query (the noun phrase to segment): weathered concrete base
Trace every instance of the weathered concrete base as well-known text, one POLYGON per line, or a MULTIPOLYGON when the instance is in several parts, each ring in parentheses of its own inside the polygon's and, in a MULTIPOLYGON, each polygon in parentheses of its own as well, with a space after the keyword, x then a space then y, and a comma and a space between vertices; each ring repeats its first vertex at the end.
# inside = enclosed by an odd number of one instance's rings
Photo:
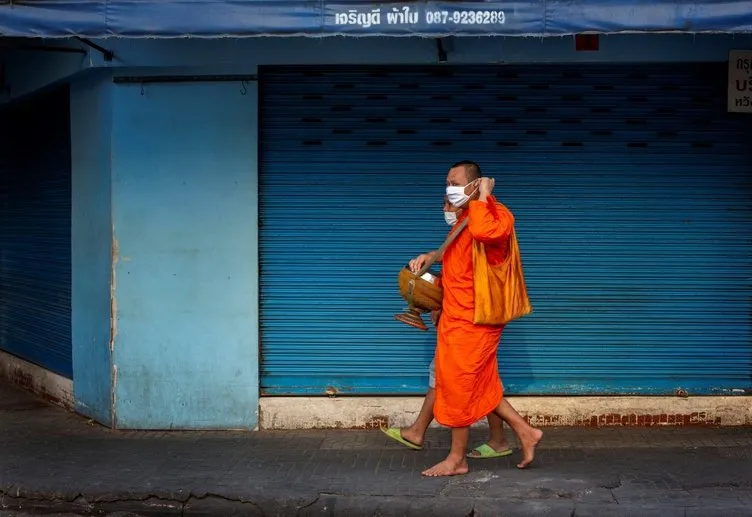
MULTIPOLYGON (((725 397, 711 397, 509 397, 509 401, 527 419, 536 426, 669 426, 702 425, 729 426, 752 425, 752 396, 725 397)), ((423 399, 419 397, 346 397, 341 398, 305 397, 266 397, 260 401, 260 428, 266 430, 339 428, 373 428, 381 425, 406 426, 412 423, 419 412, 423 399)), ((484 419, 478 426, 487 426, 484 419)))
POLYGON ((14 384, 30 391, 44 399, 72 411, 74 406, 73 384, 71 380, 0 350, 0 379, 5 379, 14 384))

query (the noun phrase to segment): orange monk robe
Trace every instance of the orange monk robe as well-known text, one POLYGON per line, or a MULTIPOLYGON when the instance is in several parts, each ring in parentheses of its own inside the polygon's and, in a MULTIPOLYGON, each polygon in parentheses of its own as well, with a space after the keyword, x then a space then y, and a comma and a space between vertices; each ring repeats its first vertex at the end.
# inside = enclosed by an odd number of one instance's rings
POLYGON ((483 243, 490 263, 499 263, 506 257, 509 238, 513 229, 514 217, 508 209, 489 196, 487 202, 471 201, 458 222, 469 217, 468 225, 445 251, 442 260, 442 276, 443 298, 442 311, 437 334, 437 346, 435 359, 436 379, 436 397, 434 412, 436 420, 443 425, 450 427, 466 427, 485 417, 501 403, 503 389, 498 371, 497 351, 503 327, 473 325, 474 313, 473 257, 472 249, 473 239, 483 243))

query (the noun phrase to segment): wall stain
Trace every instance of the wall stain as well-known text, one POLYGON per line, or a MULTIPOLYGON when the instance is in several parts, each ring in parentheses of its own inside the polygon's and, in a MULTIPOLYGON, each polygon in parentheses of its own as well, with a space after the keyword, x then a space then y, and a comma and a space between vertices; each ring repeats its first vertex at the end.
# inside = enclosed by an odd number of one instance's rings
POLYGON ((21 368, 15 367, 10 375, 10 382, 15 385, 34 394, 45 401, 72 411, 73 405, 71 400, 67 400, 47 391, 42 383, 36 383, 33 375, 21 368))
POLYGON ((111 373, 111 429, 117 429, 116 397, 117 387, 117 367, 114 363, 114 351, 117 334, 117 323, 116 270, 119 254, 119 244, 116 236, 114 222, 112 228, 111 268, 110 303, 110 337, 109 342, 111 373))

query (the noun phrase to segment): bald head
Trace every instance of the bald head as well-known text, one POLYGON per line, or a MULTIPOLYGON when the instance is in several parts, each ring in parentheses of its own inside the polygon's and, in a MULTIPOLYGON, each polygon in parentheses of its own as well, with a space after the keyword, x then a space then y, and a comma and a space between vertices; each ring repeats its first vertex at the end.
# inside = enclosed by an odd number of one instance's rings
POLYGON ((475 162, 466 160, 455 163, 450 169, 450 171, 458 169, 463 171, 464 178, 464 184, 468 184, 482 177, 482 172, 480 166, 475 162))

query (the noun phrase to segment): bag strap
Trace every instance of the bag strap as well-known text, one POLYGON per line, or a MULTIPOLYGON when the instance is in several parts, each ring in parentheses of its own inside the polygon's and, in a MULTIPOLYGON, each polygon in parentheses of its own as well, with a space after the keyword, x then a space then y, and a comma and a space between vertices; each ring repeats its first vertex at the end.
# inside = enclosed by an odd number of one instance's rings
POLYGON ((506 266, 512 261, 513 257, 516 253, 519 253, 518 248, 518 244, 516 236, 516 231, 513 225, 512 228, 507 245, 507 255, 503 261, 502 265, 506 266))
POLYGON ((438 257, 440 257, 446 249, 456 238, 462 231, 467 226, 469 218, 465 218, 461 223, 457 224, 451 233, 449 234, 444 242, 430 260, 427 261, 423 267, 415 276, 420 277, 430 269, 430 267, 438 261, 438 257))

